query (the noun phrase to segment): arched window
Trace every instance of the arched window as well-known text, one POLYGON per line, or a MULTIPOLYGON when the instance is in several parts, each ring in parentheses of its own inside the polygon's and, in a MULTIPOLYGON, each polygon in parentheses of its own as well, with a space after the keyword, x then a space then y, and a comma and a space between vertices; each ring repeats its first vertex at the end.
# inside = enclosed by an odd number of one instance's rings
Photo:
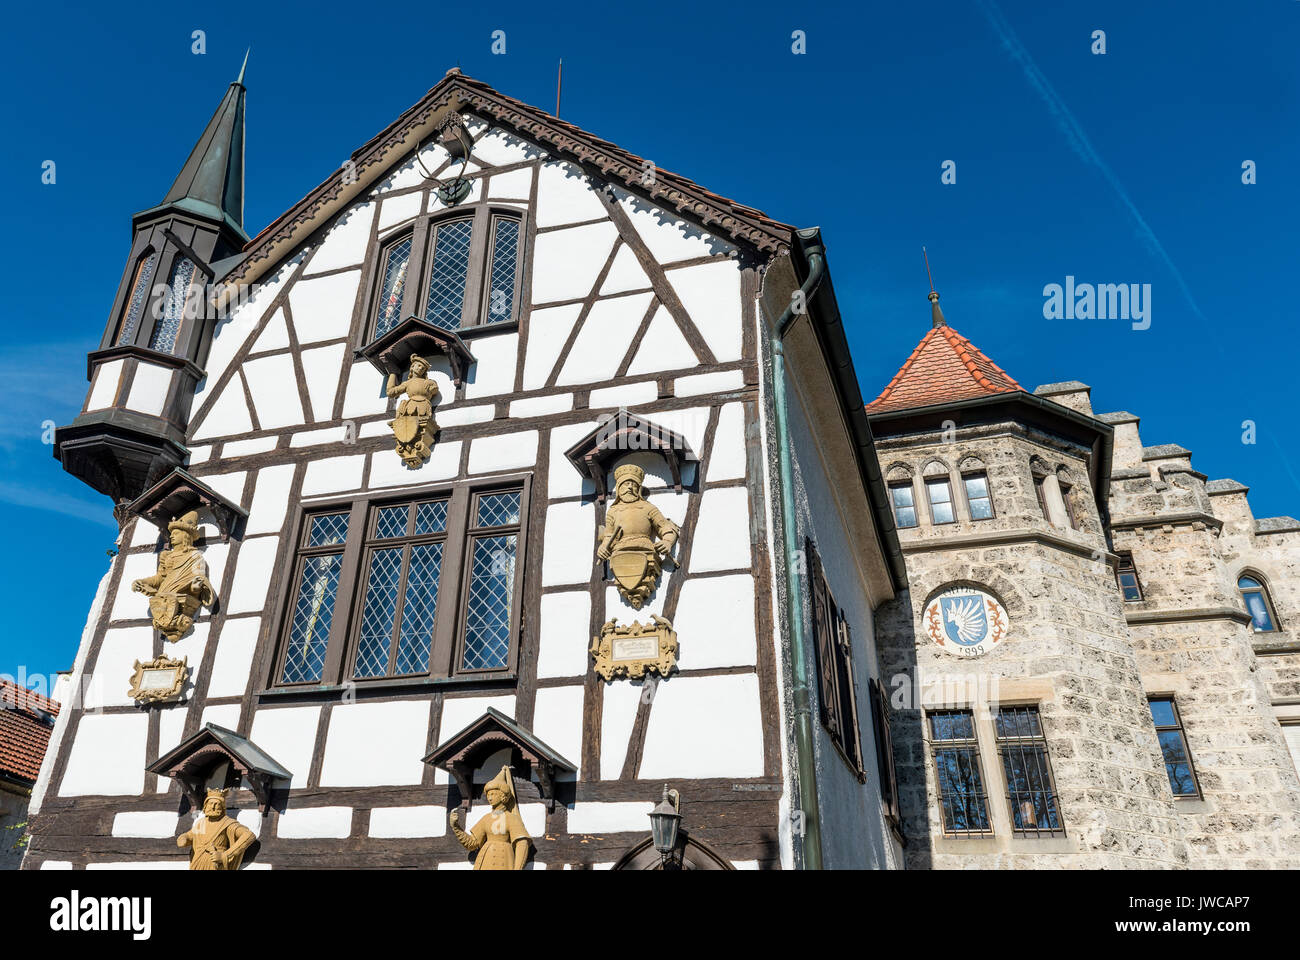
POLYGON ((1277 619, 1266 587, 1260 578, 1250 574, 1243 574, 1238 581, 1238 587, 1242 595, 1247 611, 1251 615, 1253 628, 1258 632, 1274 632, 1278 630, 1277 619))
MULTIPOLYGON (((190 301, 192 287, 197 272, 194 262, 178 254, 173 263, 162 316, 156 321, 149 343, 150 349, 169 354, 174 352, 182 320, 187 316, 187 305, 190 301)), ((193 313, 192 306, 188 312, 192 319, 193 313)))
POLYGON ((126 305, 116 342, 117 345, 129 344, 133 342, 146 303, 157 260, 157 252, 151 251, 139 260, 129 300, 126 305))

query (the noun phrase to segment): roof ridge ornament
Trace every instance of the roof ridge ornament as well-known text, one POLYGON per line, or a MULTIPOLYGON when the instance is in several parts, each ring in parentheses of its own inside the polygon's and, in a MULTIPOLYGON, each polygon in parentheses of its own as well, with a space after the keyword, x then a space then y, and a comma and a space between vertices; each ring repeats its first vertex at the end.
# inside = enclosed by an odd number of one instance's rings
POLYGON ((926 248, 923 245, 923 257, 930 286, 930 291, 928 298, 932 305, 932 328, 943 327, 947 325, 939 304, 939 294, 935 291, 926 248))

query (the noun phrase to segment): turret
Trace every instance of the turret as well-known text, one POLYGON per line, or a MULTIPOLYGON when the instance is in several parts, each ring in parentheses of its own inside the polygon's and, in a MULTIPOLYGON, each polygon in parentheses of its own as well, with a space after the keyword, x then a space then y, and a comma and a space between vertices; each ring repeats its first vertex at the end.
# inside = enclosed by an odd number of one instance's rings
POLYGON ((185 431, 194 389, 201 380, 216 317, 208 304, 208 289, 237 262, 248 237, 243 227, 243 190, 245 87, 242 67, 161 203, 132 216, 133 240, 99 347, 88 356, 89 394, 78 418, 57 430, 54 454, 67 471, 113 499, 119 522, 124 519, 124 506, 186 458, 185 431))

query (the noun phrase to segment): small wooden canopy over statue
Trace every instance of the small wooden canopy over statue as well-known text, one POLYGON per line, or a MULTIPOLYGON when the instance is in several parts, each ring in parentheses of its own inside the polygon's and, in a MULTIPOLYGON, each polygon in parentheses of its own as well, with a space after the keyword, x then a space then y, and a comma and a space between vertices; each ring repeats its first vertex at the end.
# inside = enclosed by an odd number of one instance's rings
POLYGON ((682 492, 682 465, 699 460, 683 436, 630 412, 623 408, 570 448, 565 455, 580 473, 591 479, 598 499, 604 501, 608 495, 606 476, 615 463, 630 454, 646 452, 661 455, 667 464, 676 492, 682 492))
POLYGON ((150 487, 129 504, 128 510, 130 514, 143 518, 161 530, 166 528, 170 521, 185 514, 205 509, 209 512, 216 524, 224 542, 228 542, 231 536, 240 537, 248 515, 245 510, 193 476, 179 466, 150 487))
POLYGON ((292 779, 291 773, 250 740, 232 731, 209 722, 200 730, 147 767, 148 772, 175 779, 195 809, 202 809, 208 789, 229 790, 247 781, 264 817, 270 810, 272 785, 278 781, 286 783, 292 779))
POLYGON ((577 767, 514 720, 491 706, 482 716, 445 740, 424 758, 425 762, 448 772, 459 788, 461 806, 467 809, 473 796, 472 785, 473 774, 493 755, 504 748, 509 748, 513 768, 528 783, 528 767, 537 775, 539 797, 552 810, 555 802, 554 792, 557 775, 563 773, 576 773, 577 767))

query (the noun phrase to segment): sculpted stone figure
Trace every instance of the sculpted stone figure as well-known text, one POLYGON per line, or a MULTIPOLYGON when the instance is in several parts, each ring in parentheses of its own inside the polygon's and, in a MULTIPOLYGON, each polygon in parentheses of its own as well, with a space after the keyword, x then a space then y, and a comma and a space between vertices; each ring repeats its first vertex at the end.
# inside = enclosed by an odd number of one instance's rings
POLYGON ((478 821, 469 834, 461 829, 458 810, 452 810, 449 820, 452 832, 459 843, 468 851, 477 853, 473 870, 522 870, 527 859, 531 840, 517 809, 516 798, 510 766, 503 766, 500 772, 484 789, 484 798, 491 806, 491 811, 478 821))
POLYGON ((615 469, 615 500, 607 510, 604 533, 595 553, 602 560, 608 560, 619 591, 634 608, 639 609, 655 589, 662 567, 662 559, 670 555, 679 538, 680 528, 642 497, 643 469, 631 464, 625 464, 615 469))
POLYGON ((159 557, 156 575, 133 581, 132 590, 147 594, 154 627, 169 641, 178 641, 190 628, 201 605, 210 607, 215 600, 215 591, 207 576, 207 567, 202 555, 194 546, 198 536, 198 513, 191 511, 167 524, 171 548, 163 551, 159 557))
POLYGON ((251 830, 226 815, 225 791, 212 789, 207 791, 203 809, 203 818, 199 819, 189 831, 177 838, 178 847, 191 847, 190 870, 237 870, 242 862, 245 851, 255 838, 251 830))
POLYGON ((409 469, 418 468, 429 458, 438 426, 433 417, 432 406, 440 391, 435 381, 427 377, 429 362, 417 354, 410 357, 409 378, 397 384, 397 374, 388 374, 386 391, 388 397, 406 396, 399 402, 396 418, 388 424, 393 428, 397 452, 409 469))

